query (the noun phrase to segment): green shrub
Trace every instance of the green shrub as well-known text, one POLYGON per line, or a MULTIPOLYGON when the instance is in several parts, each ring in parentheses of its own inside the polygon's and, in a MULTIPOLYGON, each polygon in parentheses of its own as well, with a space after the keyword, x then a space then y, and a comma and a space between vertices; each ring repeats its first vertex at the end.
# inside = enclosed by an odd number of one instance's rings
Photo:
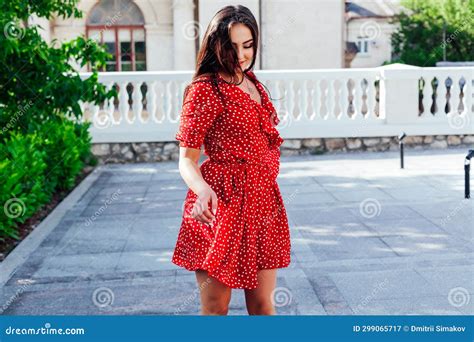
POLYGON ((50 20, 58 16, 64 19, 81 17, 83 13, 77 8, 79 0, 14 0, 0 2, 0 47, 0 206, 0 239, 7 237, 18 238, 16 227, 35 214, 40 207, 49 202, 56 191, 71 189, 85 164, 96 165, 98 160, 91 154, 91 138, 88 131, 90 123, 78 123, 83 114, 79 102, 99 104, 117 95, 115 90, 108 91, 104 85, 98 82, 98 73, 111 55, 93 40, 80 37, 68 42, 45 42, 39 31, 39 26, 29 22, 31 15, 50 20), (84 66, 89 65, 92 75, 86 79, 82 79, 75 65, 84 66))
POLYGON ((12 133, 9 138, 7 144, 0 146, 0 203, 2 203, 2 215, 0 215, 0 240, 7 236, 19 239, 15 228, 18 223, 23 223, 28 218, 32 216, 40 207, 50 199, 51 189, 45 188, 45 173, 47 169, 47 165, 45 161, 46 152, 41 150, 41 138, 36 134, 24 136, 18 133, 12 133))
POLYGON ((49 183, 48 188, 63 190, 69 190, 74 186, 76 178, 84 166, 84 162, 90 152, 91 144, 91 139, 89 134, 85 130, 88 125, 78 124, 67 120, 60 122, 51 120, 44 123, 39 133, 42 138, 41 148, 47 153, 46 156, 47 169, 46 180, 49 183))
POLYGON ((89 161, 95 161, 91 157, 91 138, 88 132, 89 123, 80 124, 67 120, 62 121, 54 120, 49 120, 39 127, 37 132, 25 135, 18 132, 12 132, 0 145, 0 201, 5 209, 0 221, 0 240, 7 236, 18 238, 15 227, 30 217, 42 206, 50 201, 55 191, 62 190, 69 190, 75 185, 75 181, 85 164, 89 161))

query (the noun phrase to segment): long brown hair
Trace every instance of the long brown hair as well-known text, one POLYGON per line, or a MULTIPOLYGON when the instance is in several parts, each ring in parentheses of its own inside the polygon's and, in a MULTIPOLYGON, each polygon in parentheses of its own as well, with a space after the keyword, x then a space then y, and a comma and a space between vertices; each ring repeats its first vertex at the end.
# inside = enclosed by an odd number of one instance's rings
POLYGON ((197 80, 204 75, 210 75, 210 79, 222 99, 222 95, 218 86, 219 81, 216 75, 219 71, 223 71, 231 77, 232 83, 237 79, 237 67, 242 72, 246 72, 254 67, 257 55, 259 32, 257 21, 252 13, 247 7, 240 5, 230 5, 224 7, 217 12, 211 20, 206 30, 197 56, 195 72, 192 78, 192 83, 185 88, 183 99, 183 104, 190 85, 195 82, 209 82, 208 78, 197 80), (241 69, 236 51, 232 44, 230 36, 231 28, 238 23, 244 24, 250 29, 253 40, 253 58, 251 64, 244 70, 241 69))
POLYGON ((196 70, 193 79, 207 73, 214 74, 219 71, 223 71, 233 79, 237 77, 236 68, 240 68, 237 54, 232 44, 230 36, 231 29, 235 24, 240 23, 245 25, 250 29, 253 40, 253 58, 251 63, 247 70, 251 70, 253 68, 257 54, 259 30, 255 17, 247 7, 241 5, 229 6, 224 7, 215 14, 207 28, 203 38, 201 46, 199 50, 196 62, 196 70))

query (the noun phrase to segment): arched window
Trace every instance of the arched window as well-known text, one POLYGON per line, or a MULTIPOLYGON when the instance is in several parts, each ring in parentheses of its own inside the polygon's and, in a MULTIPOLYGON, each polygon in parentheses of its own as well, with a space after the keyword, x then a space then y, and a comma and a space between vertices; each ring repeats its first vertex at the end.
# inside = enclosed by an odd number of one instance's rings
POLYGON ((108 52, 113 55, 113 59, 107 62, 106 71, 142 71, 146 70, 146 44, 145 39, 144 18, 142 13, 136 4, 129 0, 100 0, 92 9, 89 14, 87 19, 86 32, 87 37, 94 39, 103 44, 105 44, 108 52))

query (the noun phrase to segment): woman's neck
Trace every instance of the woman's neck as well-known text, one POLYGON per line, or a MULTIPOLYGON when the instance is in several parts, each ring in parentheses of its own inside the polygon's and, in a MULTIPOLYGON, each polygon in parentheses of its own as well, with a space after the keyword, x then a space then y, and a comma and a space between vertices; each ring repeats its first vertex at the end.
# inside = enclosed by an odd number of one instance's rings
MULTIPOLYGON (((237 79, 236 83, 241 83, 242 80, 243 82, 244 72, 239 70, 237 72, 236 70, 236 75, 237 79)), ((226 73, 222 72, 219 73, 227 82, 231 82, 232 81, 231 76, 226 73)))

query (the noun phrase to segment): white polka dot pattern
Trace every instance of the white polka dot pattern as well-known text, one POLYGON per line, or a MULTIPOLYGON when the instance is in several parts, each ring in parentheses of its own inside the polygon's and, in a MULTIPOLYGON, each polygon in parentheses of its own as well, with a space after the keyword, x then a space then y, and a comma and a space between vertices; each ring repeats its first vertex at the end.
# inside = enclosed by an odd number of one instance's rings
POLYGON ((248 71, 247 75, 253 80, 261 96, 261 104, 252 99, 246 92, 234 85, 226 83, 220 75, 217 79, 219 88, 224 96, 224 101, 220 98, 212 84, 209 76, 203 77, 209 82, 197 82, 192 84, 184 102, 180 120, 180 125, 176 137, 181 146, 199 148, 204 144, 204 153, 209 157, 199 166, 204 179, 218 195, 218 206, 215 222, 211 225, 201 223, 190 215, 197 196, 190 188, 185 199, 182 222, 173 256, 172 262, 191 271, 203 269, 211 276, 232 288, 255 289, 258 285, 257 270, 287 267, 290 263, 290 233, 287 215, 276 179, 279 173, 280 159, 280 146, 283 141, 273 124, 279 123, 275 110, 264 88, 258 81, 253 72, 248 71))

